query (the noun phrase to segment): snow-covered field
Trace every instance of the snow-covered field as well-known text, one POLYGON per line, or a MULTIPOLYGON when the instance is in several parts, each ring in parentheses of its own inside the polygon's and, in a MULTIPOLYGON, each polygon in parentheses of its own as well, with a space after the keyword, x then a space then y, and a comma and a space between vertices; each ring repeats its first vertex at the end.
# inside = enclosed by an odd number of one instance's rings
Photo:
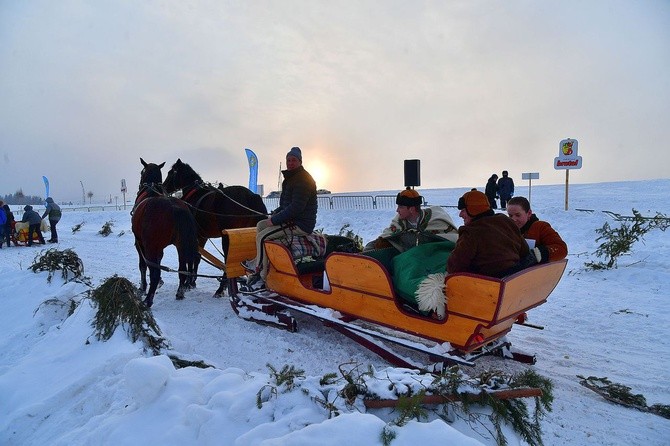
MULTIPOLYGON (((337 373, 339 365, 354 361, 366 368, 371 364, 381 376, 401 376, 405 371, 392 368, 379 357, 314 320, 299 317, 299 332, 291 333, 244 321, 235 315, 226 299, 211 298, 219 283, 212 279, 200 279, 196 290, 188 292, 184 301, 175 301, 177 276, 163 272, 165 283, 156 295, 153 313, 174 354, 189 360, 201 360, 216 367, 175 369, 167 356, 152 357, 119 329, 109 342, 97 342, 91 324, 95 311, 86 298, 69 318, 67 300, 84 298, 87 286, 55 279, 48 284, 45 273, 34 274, 27 269, 44 247, 0 249, 0 328, 0 445, 174 444, 231 445, 381 445, 380 435, 386 422, 398 417, 388 409, 365 411, 361 404, 334 419, 312 399, 324 373, 337 373), (256 393, 271 381, 267 363, 278 369, 289 364, 305 371, 304 392, 286 392, 268 400, 261 409, 256 407, 256 393)), ((670 372, 666 364, 670 346, 670 238, 667 231, 649 232, 612 271, 588 272, 583 263, 595 260, 596 230, 606 222, 618 226, 604 210, 631 216, 633 208, 650 217, 658 211, 670 216, 670 180, 571 185, 568 211, 564 211, 564 185, 532 187, 533 210, 555 227, 567 242, 570 251, 567 272, 546 304, 530 312, 530 322, 544 326, 544 331, 516 326, 508 337, 517 349, 537 354, 537 365, 530 366, 488 358, 478 366, 518 370, 529 366, 554 382, 554 408, 542 422, 545 445, 669 445, 670 419, 613 404, 580 385, 576 375, 605 377, 645 396, 648 404, 670 404, 670 372)), ((116 274, 138 284, 139 276, 128 211, 80 212, 65 212, 59 227, 60 249, 72 248, 80 256, 94 287, 116 274), (113 222, 113 233, 106 238, 97 233, 106 222, 113 222), (80 230, 72 234, 71 227, 83 222, 80 230)), ((397 430, 391 445, 496 443, 486 431, 457 420, 451 427, 433 415, 424 423, 412 422, 397 430)), ((319 210, 317 227, 336 234, 346 224, 366 242, 376 237, 395 213, 391 210, 319 210)), ((464 189, 420 190, 430 204, 454 205, 464 189)), ((176 268, 176 250, 169 246, 162 264, 176 268)), ((520 181, 515 194, 528 196, 527 188, 520 181)), ((523 444, 509 429, 510 444, 523 444)), ((460 224, 456 208, 447 208, 454 220, 460 224)), ((210 266, 201 272, 214 273, 210 266)))

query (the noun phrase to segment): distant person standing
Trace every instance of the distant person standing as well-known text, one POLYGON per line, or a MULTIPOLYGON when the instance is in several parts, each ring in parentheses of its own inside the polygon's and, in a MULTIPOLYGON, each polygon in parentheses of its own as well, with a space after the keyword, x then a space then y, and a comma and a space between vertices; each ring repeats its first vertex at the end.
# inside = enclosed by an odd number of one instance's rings
POLYGON ((56 227, 61 217, 62 213, 60 207, 54 202, 53 198, 49 197, 46 200, 46 208, 41 218, 43 219, 48 216, 50 227, 51 235, 51 239, 48 240, 49 243, 58 243, 58 236, 57 232, 56 227))
MULTIPOLYGON (((4 238, 8 247, 9 247, 12 239, 13 228, 13 224, 15 220, 15 217, 8 204, 1 201, 0 200, 0 204, 6 216, 6 222, 4 228, 4 238)), ((2 239, 0 239, 0 248, 2 245, 2 239)), ((14 243, 16 247, 16 240, 14 243)))
POLYGON ((500 200, 500 206, 502 210, 506 209, 506 204, 509 199, 513 196, 514 192, 514 183, 512 178, 508 176, 508 171, 504 170, 502 173, 502 177, 499 179, 497 184, 498 188, 498 193, 500 200))
POLYGON ((40 244, 45 244, 45 242, 40 229, 42 219, 38 213, 34 211, 31 205, 26 205, 24 208, 24 212, 23 217, 21 221, 25 223, 26 222, 29 224, 27 245, 32 247, 33 241, 33 233, 37 232, 38 239, 40 244))
POLYGON ((497 209, 497 204, 496 199, 498 196, 498 188, 497 184, 498 176, 494 173, 488 180, 485 189, 485 194, 489 201, 491 209, 497 209))
MULTIPOLYGON (((4 203, 3 201, 0 201, 0 250, 2 247, 3 243, 5 239, 5 235, 4 234, 6 229, 7 215, 3 207, 4 203)), ((9 241, 8 243, 8 248, 9 246, 9 241)))

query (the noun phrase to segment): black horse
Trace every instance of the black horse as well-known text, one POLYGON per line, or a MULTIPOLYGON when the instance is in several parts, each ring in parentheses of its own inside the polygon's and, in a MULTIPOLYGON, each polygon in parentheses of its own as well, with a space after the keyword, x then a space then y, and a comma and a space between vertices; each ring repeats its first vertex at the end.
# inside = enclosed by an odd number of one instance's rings
POLYGON ((147 287, 146 272, 148 265, 150 278, 149 290, 144 301, 148 308, 152 306, 155 292, 161 280, 161 262, 164 249, 171 244, 177 248, 179 261, 179 285, 176 295, 177 300, 183 299, 185 290, 191 285, 191 274, 195 274, 199 256, 195 220, 188 207, 182 200, 166 196, 163 188, 161 168, 166 164, 147 163, 140 157, 143 168, 138 192, 132 214, 132 229, 139 258, 139 266, 141 278, 141 292, 145 292, 147 287))
MULTIPOLYGON (((182 189, 182 199, 189 205, 197 223, 197 227, 199 246, 203 247, 209 238, 222 238, 222 248, 223 256, 227 255, 228 249, 228 238, 222 235, 222 230, 256 226, 257 222, 267 217, 267 209, 260 196, 242 186, 215 186, 203 182, 201 177, 187 164, 178 159, 168 173, 163 185, 167 194, 182 189)), ((227 283, 225 274, 214 296, 221 296, 227 283)))

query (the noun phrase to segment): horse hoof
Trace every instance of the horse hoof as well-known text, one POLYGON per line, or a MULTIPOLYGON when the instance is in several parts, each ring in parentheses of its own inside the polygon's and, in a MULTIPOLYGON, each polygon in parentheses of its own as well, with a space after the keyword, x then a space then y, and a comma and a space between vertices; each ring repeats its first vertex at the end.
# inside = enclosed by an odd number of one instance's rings
POLYGON ((223 293, 217 292, 215 293, 214 293, 212 297, 215 298, 221 298, 223 297, 223 293))
POLYGON ((176 295, 176 300, 184 300, 185 296, 183 294, 180 294, 176 295))
POLYGON ((147 308, 151 308, 153 303, 153 301, 151 300, 146 299, 144 300, 144 304, 145 304, 147 308))

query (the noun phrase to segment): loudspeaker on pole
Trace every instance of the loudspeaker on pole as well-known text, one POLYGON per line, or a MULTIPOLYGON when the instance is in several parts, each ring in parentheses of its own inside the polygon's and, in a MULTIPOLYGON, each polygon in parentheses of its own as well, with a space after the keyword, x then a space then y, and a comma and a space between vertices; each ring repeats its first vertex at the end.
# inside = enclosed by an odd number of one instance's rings
POLYGON ((404 183, 405 187, 409 187, 420 186, 420 159, 412 159, 410 160, 404 160, 404 183))

